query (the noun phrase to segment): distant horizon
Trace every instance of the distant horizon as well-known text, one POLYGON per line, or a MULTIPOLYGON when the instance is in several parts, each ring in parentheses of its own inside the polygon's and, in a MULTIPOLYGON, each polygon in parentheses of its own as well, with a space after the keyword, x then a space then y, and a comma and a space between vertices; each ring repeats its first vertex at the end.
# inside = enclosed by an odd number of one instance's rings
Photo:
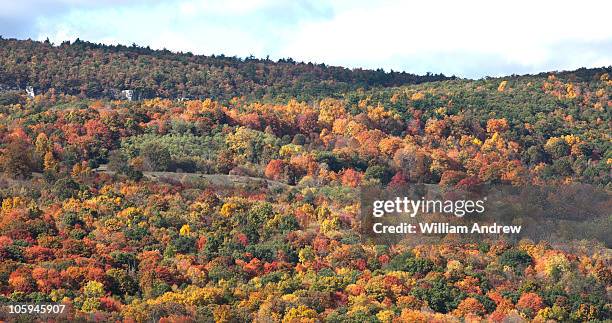
POLYGON ((355 68, 407 71, 421 75, 428 72, 472 79, 541 73, 545 71, 571 70, 612 65, 612 30, 607 24, 612 7, 612 2, 588 0, 578 5, 570 0, 562 0, 551 3, 520 0, 507 5, 478 0, 465 3, 448 0, 435 0, 424 2, 409 2, 397 0, 385 0, 373 3, 361 0, 328 2, 320 0, 283 1, 279 0, 260 0, 245 2, 234 0, 111 0, 103 2, 76 0, 25 0, 0 4, 0 34, 19 39, 48 40, 56 44, 78 38, 107 45, 136 43, 146 47, 211 56, 223 54, 229 57, 269 57, 274 60, 288 57, 300 61, 355 68))
POLYGON ((330 64, 326 62, 301 61, 290 57, 282 57, 274 59, 268 57, 248 56, 229 55, 222 53, 199 54, 188 51, 178 51, 165 48, 159 49, 133 42, 130 44, 116 43, 118 44, 109 44, 82 39, 78 37, 72 40, 66 40, 56 43, 49 39, 41 40, 28 38, 24 39, 10 37, 0 34, 0 39, 23 41, 33 41, 43 43, 48 40, 53 47, 60 47, 64 42, 68 42, 72 45, 77 40, 91 44, 112 47, 123 47, 130 48, 134 46, 138 48, 147 49, 153 51, 167 51, 176 54, 189 55, 205 57, 217 57, 234 58, 244 61, 251 59, 262 61, 268 60, 275 63, 279 63, 282 61, 292 60, 297 64, 305 64, 322 65, 330 67, 334 67, 345 68, 351 70, 373 70, 371 71, 381 70, 387 73, 403 73, 417 75, 419 76, 428 74, 433 75, 442 75, 446 77, 467 80, 478 80, 490 78, 518 77, 523 76, 532 76, 549 73, 559 73, 570 72, 582 69, 600 69, 611 68, 612 65, 592 66, 583 66, 572 69, 552 70, 545 70, 528 73, 519 74, 493 75, 486 75, 476 78, 459 76, 442 72, 432 72, 418 73, 406 70, 402 70, 386 69, 382 67, 376 68, 372 68, 359 66, 353 67, 330 64))

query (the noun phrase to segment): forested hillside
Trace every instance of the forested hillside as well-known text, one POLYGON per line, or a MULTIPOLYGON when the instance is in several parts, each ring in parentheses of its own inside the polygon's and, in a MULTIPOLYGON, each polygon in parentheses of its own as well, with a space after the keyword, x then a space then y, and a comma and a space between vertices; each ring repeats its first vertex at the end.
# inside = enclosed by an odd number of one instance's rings
POLYGON ((385 185, 392 176, 408 176, 411 181, 436 184, 451 179, 455 182, 469 177, 484 183, 566 181, 585 183, 608 187, 610 183, 610 88, 609 69, 595 69, 581 72, 478 80, 451 80, 409 86, 335 93, 338 98, 326 98, 310 103, 292 99, 284 103, 271 103, 235 98, 226 104, 210 99, 180 101, 160 98, 138 101, 81 98, 51 90, 30 100, 23 91, 8 91, 0 95, 1 133, 6 150, 17 144, 18 156, 4 155, 5 164, 13 158, 21 167, 12 177, 29 177, 32 172, 44 172, 42 161, 47 150, 67 168, 83 161, 92 168, 108 163, 113 151, 145 170, 180 170, 186 172, 225 173, 237 166, 263 177, 267 164, 282 168, 283 174, 273 175, 295 185, 306 176, 311 180, 322 166, 326 171, 359 174, 376 174, 385 185), (19 145, 30 145, 33 150, 37 139, 48 141, 51 147, 25 160, 22 155, 29 150, 19 145), (160 146, 164 153, 154 150, 148 154, 169 156, 160 166, 144 156, 149 146, 160 146), (297 166, 295 158, 306 164, 297 166))
POLYGON ((109 46, 81 41, 65 42, 58 46, 53 46, 48 42, 25 41, 0 38, 0 85, 22 88, 32 86, 39 91, 46 91, 52 88, 58 92, 92 98, 115 98, 120 90, 133 90, 138 98, 168 98, 210 98, 223 101, 236 97, 279 99, 297 98, 302 99, 320 98, 355 89, 420 83, 447 79, 444 75, 428 75, 422 76, 401 72, 389 72, 335 67, 322 64, 298 63, 290 59, 283 59, 276 62, 268 59, 244 58, 217 56, 203 56, 155 50, 134 46, 109 46))
MULTIPOLYGON (((99 46, 83 42, 58 46, 28 41, 1 40, 0 83, 16 86, 32 85, 40 91, 31 98, 22 89, 0 92, 0 302, 63 302, 73 309, 68 318, 136 321, 259 322, 425 322, 553 320, 563 322, 604 321, 611 318, 612 261, 609 216, 585 221, 583 229, 598 233, 599 241, 568 241, 563 244, 525 239, 517 243, 498 239, 482 239, 477 243, 462 243, 449 238, 437 244, 410 245, 406 243, 379 245, 360 239, 359 190, 364 187, 425 183, 446 190, 457 188, 470 190, 488 185, 562 187, 541 198, 552 201, 572 197, 571 184, 593 186, 609 199, 611 186, 612 68, 605 68, 477 80, 444 79, 440 76, 418 77, 409 74, 356 71, 308 64, 176 54, 137 48, 99 46), (154 98, 132 101, 112 99, 108 89, 132 88, 154 98), (183 96, 203 96, 197 99, 176 100, 183 96)), ((508 209, 519 221, 533 209, 508 209)))

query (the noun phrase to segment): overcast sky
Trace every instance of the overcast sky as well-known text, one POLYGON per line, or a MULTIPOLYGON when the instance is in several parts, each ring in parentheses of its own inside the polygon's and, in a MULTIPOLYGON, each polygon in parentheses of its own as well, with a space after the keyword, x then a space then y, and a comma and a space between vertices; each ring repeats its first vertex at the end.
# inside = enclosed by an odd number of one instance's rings
POLYGON ((291 57, 298 61, 307 61, 352 67, 393 69, 416 73, 434 72, 473 78, 505 75, 612 65, 612 29, 610 21, 612 1, 535 1, 480 1, 434 0, 412 1, 384 1, 338 0, 334 1, 270 0, 227 0, 219 1, 197 0, 111 0, 95 2, 87 0, 0 0, 0 36, 14 38, 43 40, 48 37, 54 43, 78 38, 85 40, 110 44, 133 44, 201 54, 218 54, 277 58, 291 57))

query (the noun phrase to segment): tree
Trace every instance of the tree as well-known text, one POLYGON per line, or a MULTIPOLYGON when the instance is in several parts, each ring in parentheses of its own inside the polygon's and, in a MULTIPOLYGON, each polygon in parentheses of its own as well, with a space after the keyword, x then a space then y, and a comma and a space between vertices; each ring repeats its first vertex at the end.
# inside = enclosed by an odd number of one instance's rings
POLYGON ((180 228, 179 234, 182 236, 189 236, 191 232, 191 228, 187 223, 180 228))
POLYGON ((453 314, 460 317, 464 317, 468 314, 474 314, 480 316, 485 315, 486 311, 483 305, 477 299, 472 297, 468 297, 460 302, 458 306, 453 312, 453 314))
POLYGON ((230 151, 234 154, 237 163, 251 162, 252 163, 258 163, 266 157, 263 151, 267 148, 270 148, 269 135, 265 135, 264 133, 244 127, 238 127, 234 133, 229 134, 226 138, 226 142, 230 151))
POLYGON ((541 162, 544 162, 546 159, 544 152, 540 146, 532 146, 527 149, 526 156, 526 162, 532 165, 536 165, 541 162))
POLYGON ((504 252, 499 258, 500 264, 514 268, 522 269, 532 264, 533 262, 532 258, 525 251, 512 249, 504 252))
POLYGON ((554 159, 558 159, 563 157, 569 155, 570 151, 570 147, 564 139, 557 137, 553 137, 546 142, 544 146, 544 150, 554 159))
POLYGON ((266 167, 265 172, 265 176, 270 179, 274 180, 278 180, 282 177, 284 172, 287 165, 286 164, 283 160, 274 159, 270 161, 266 167))
POLYGON ((36 287, 36 281, 33 279, 31 270, 25 266, 22 266, 10 274, 8 281, 9 285, 12 289, 12 290, 25 293, 29 293, 34 291, 36 287))
POLYGON ((399 187, 403 186, 407 184, 408 180, 404 174, 404 172, 400 170, 392 177, 388 185, 390 186, 388 187, 399 187))
POLYGON ((31 145, 26 141, 20 138, 18 138, 10 142, 4 150, 4 153, 0 160, 5 173, 8 177, 22 179, 31 177, 34 166, 33 151, 31 145))
POLYGON ((172 161, 170 153, 167 148, 159 144, 154 143, 150 143, 142 148, 140 155, 143 159, 143 164, 146 169, 156 171, 168 171, 172 161))
POLYGON ((110 152, 108 160, 108 170, 120 173, 125 173, 129 167, 128 160, 127 156, 122 152, 119 150, 114 150, 110 152))
POLYGON ((416 287, 411 292, 412 295, 422 299, 426 300, 430 308, 437 312, 447 313, 456 308, 464 296, 460 290, 447 283, 442 279, 438 279, 425 287, 416 287))
POLYGON ((540 309, 544 308, 544 304, 541 297, 535 293, 531 292, 522 295, 517 303, 517 308, 525 312, 528 316, 533 317, 537 314, 540 309))
POLYGON ((298 307, 294 307, 289 309, 283 318, 282 323, 298 322, 316 322, 318 319, 317 312, 303 305, 299 305, 298 307))
POLYGON ((52 147, 52 142, 51 142, 46 134, 41 132, 38 135, 35 142, 36 152, 38 154, 41 156, 45 154, 47 152, 51 151, 52 147))
POLYGON ((55 158, 52 152, 53 151, 47 151, 44 155, 43 162, 43 166, 45 171, 48 172, 56 172, 58 169, 58 163, 55 158))
POLYGON ((504 118, 500 119, 489 119, 487 122, 487 132, 490 133, 500 133, 504 132, 509 129, 508 121, 504 118))
POLYGON ((142 172, 136 169, 131 165, 130 165, 127 157, 122 151, 118 150, 114 150, 109 154, 108 169, 115 172, 126 175, 129 179, 137 181, 141 179, 143 176, 142 172))
POLYGON ((331 99, 323 99, 319 104, 319 114, 318 118, 319 124, 325 127, 331 127, 335 120, 339 119, 344 117, 346 113, 344 102, 339 100, 331 99))
POLYGON ((83 294, 85 298, 82 305, 81 309, 85 312, 93 312, 99 309, 101 304, 100 299, 104 294, 104 286, 102 283, 95 281, 89 281, 83 288, 83 294))
POLYGON ((426 152, 419 150, 414 147, 404 148, 397 151, 393 159, 395 166, 405 174, 409 175, 409 180, 413 182, 427 182, 429 179, 429 171, 431 163, 431 157, 426 152))
POLYGON ((388 166, 384 165, 370 165, 366 170, 364 177, 366 179, 371 179, 378 180, 381 184, 385 185, 391 181, 393 174, 388 166))
POLYGON ((342 184, 351 187, 357 187, 361 183, 363 176, 363 174, 351 168, 350 168, 343 171, 342 174, 341 178, 342 184))
POLYGON ((75 196, 78 192, 80 188, 79 184, 72 179, 73 178, 65 177, 59 179, 53 183, 52 192, 57 196, 62 199, 66 199, 75 196))

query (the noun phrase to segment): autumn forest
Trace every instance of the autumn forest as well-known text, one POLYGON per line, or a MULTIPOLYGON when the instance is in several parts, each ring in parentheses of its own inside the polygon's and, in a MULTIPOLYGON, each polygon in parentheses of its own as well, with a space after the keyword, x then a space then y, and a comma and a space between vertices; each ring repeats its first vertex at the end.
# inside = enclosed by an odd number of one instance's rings
POLYGON ((0 38, 0 303, 63 303, 70 307, 67 320, 146 322, 351 322, 606 321, 612 318, 612 265, 610 217, 587 219, 585 228, 600 238, 587 240, 575 235, 566 241, 485 239, 465 243, 448 238, 434 244, 377 244, 360 237, 359 191, 368 186, 389 187, 415 184, 434 185, 442 190, 460 188, 470 191, 489 185, 559 187, 561 192, 577 185, 592 187, 609 198, 612 187, 612 67, 471 80, 438 74, 416 75, 403 72, 346 68, 284 60, 192 55, 132 46, 106 46, 79 40, 60 44, 0 38))

